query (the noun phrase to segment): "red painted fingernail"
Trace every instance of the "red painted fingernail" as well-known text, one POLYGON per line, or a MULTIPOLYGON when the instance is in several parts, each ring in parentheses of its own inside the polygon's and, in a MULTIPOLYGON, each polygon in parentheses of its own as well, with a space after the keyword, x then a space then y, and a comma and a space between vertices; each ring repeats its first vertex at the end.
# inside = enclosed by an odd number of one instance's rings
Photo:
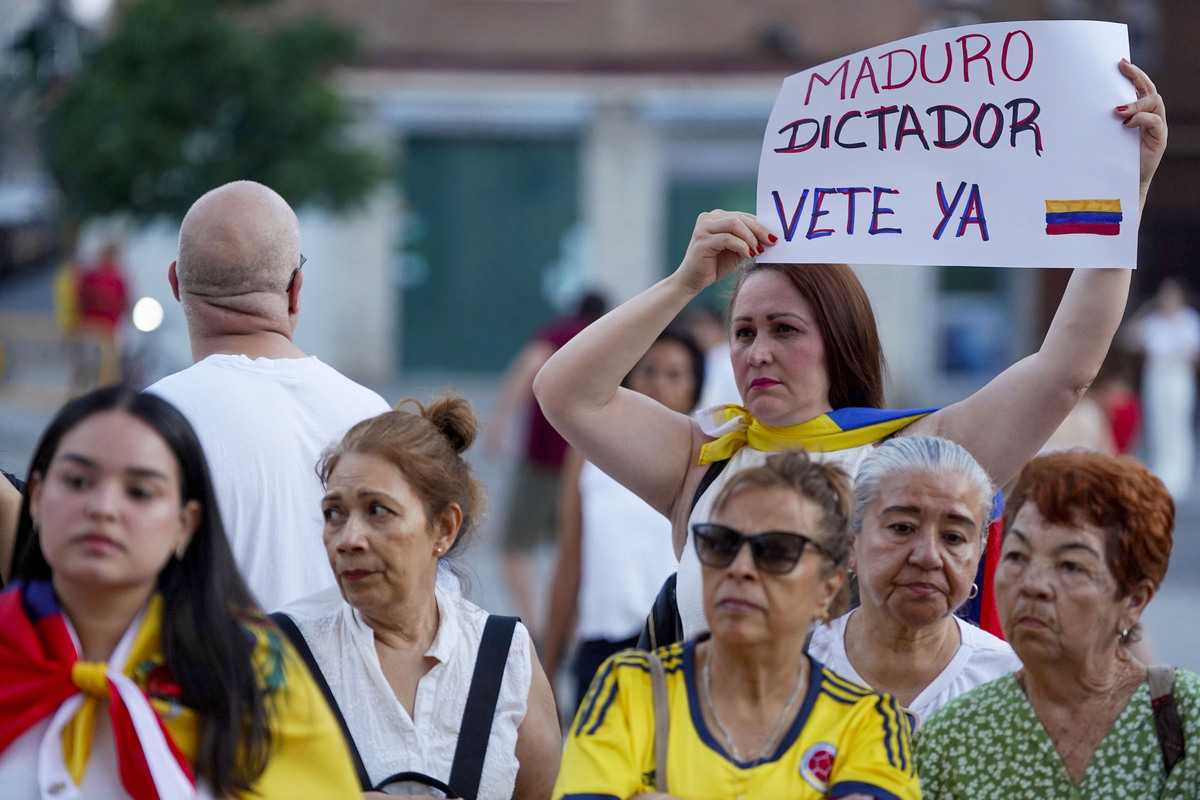
POLYGON ((773 243, 777 242, 777 238, 774 234, 769 234, 768 237, 771 243, 773 243))
POLYGON ((1122 124, 1124 125, 1128 125, 1131 121, 1132 118, 1127 118, 1123 120, 1122 124))
POLYGON ((1117 107, 1118 112, 1119 111, 1124 111, 1128 108, 1127 107, 1126 105, 1122 105, 1117 107))
POLYGON ((759 245, 757 249, 758 254, 763 254, 764 250, 763 246, 759 245))

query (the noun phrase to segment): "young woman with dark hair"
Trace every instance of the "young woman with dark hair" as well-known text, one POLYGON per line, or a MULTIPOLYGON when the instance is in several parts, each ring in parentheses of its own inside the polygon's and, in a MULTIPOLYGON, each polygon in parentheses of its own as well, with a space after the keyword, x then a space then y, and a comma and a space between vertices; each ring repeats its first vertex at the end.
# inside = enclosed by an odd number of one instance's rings
POLYGON ((311 679, 257 607, 235 565, 223 529, 204 455, 192 428, 176 409, 158 397, 110 386, 72 401, 61 410, 43 435, 30 466, 28 491, 20 513, 12 584, 0 598, 0 783, 17 796, 110 796, 123 790, 134 798, 233 797, 256 792, 261 797, 355 796, 357 786, 343 739, 311 679))

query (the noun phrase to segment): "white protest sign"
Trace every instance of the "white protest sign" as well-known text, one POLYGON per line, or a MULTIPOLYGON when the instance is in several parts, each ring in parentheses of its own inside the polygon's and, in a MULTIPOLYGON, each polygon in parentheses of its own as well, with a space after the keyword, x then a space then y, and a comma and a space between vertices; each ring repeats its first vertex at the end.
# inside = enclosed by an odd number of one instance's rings
POLYGON ((787 77, 767 124, 758 176, 757 217, 780 238, 759 260, 807 263, 835 262, 941 265, 1135 267, 1137 243, 1139 131, 1124 126, 1113 108, 1137 99, 1131 83, 1119 72, 1118 61, 1129 56, 1126 26, 1107 22, 1026 21, 968 26, 910 37, 787 77))

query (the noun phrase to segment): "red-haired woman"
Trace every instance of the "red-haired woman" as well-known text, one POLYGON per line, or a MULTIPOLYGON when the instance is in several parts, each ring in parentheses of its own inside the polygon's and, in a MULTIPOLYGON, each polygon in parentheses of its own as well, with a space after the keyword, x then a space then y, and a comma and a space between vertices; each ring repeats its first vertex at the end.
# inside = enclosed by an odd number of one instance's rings
POLYGON ((1162 482, 1131 457, 1068 450, 1034 459, 1022 472, 1005 509, 1002 554, 995 576, 997 603, 1006 636, 1024 665, 1022 669, 964 694, 933 715, 918 735, 917 758, 925 798, 946 798, 1179 798, 1200 796, 1200 676, 1181 670, 1164 670, 1159 678, 1125 646, 1137 638, 1141 615, 1166 574, 1172 542, 1174 505, 1162 482))

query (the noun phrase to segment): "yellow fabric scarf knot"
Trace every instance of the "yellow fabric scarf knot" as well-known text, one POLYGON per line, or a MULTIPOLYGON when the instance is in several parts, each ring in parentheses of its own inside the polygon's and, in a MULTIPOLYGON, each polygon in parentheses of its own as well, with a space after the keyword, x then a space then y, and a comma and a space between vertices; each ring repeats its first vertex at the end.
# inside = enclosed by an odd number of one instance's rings
POLYGON ((91 698, 106 699, 110 696, 110 687, 107 676, 108 666, 106 662, 93 662, 77 661, 71 667, 71 678, 73 685, 91 698))
POLYGON ((755 419, 745 407, 733 405, 713 407, 698 413, 702 431, 715 439, 702 446, 698 461, 701 466, 730 458, 744 446, 763 452, 778 452, 795 448, 817 453, 841 451, 879 441, 930 413, 933 409, 889 412, 872 409, 844 409, 832 413, 844 420, 848 411, 860 414, 864 412, 879 419, 869 421, 859 420, 845 427, 827 413, 796 425, 781 427, 768 426, 755 419))
MULTIPOLYGON (((94 731, 100 716, 102 702, 110 698, 112 689, 107 676, 108 664, 103 662, 87 662, 80 660, 71 665, 71 681, 85 696, 78 710, 62 731, 64 761, 73 780, 79 786, 88 763, 94 731)), ((156 594, 151 597, 139 628, 136 633, 126 661, 125 672, 129 671, 132 665, 153 659, 161 660, 161 637, 162 597, 156 594)))
POLYGON ((90 754, 92 737, 100 711, 100 702, 110 697, 110 686, 107 676, 107 663, 77 661, 71 666, 71 682, 86 696, 72 720, 62 731, 64 759, 69 772, 76 785, 80 785, 90 754))

